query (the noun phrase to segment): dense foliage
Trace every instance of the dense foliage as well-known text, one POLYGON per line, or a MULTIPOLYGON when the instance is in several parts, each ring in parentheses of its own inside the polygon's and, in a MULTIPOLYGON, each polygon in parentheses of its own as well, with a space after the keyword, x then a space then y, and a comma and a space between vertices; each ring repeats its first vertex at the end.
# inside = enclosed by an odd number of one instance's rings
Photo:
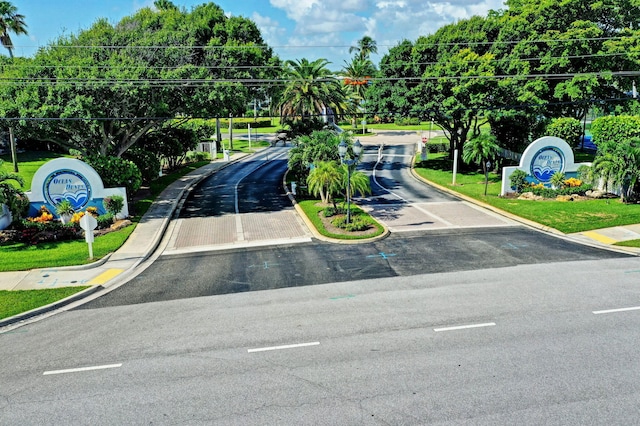
POLYGON ((55 143, 67 149, 74 148, 85 154, 121 156, 147 133, 162 126, 164 122, 177 116, 206 117, 237 115, 244 112, 246 103, 266 90, 242 82, 248 79, 272 77, 278 69, 264 65, 277 65, 278 61, 264 42, 255 24, 246 18, 226 15, 220 7, 212 3, 201 4, 190 11, 176 7, 170 2, 163 2, 158 9, 144 8, 113 25, 103 18, 77 34, 65 35, 37 52, 34 58, 2 63, 0 73, 13 83, 0 86, 0 117, 19 118, 19 121, 5 121, 4 126, 14 125, 22 138, 30 137, 55 143))

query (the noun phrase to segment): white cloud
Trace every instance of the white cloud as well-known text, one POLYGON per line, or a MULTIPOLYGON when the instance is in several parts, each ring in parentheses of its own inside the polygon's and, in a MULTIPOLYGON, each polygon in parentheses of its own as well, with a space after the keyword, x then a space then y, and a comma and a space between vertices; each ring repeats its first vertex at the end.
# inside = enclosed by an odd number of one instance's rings
MULTIPOLYGON (((406 39, 414 41, 420 36, 425 36, 433 33, 441 26, 477 15, 485 15, 489 9, 499 9, 504 7, 502 0, 450 0, 446 1, 434 0, 269 0, 272 6, 284 12, 289 19, 293 21, 294 28, 288 30, 288 39, 280 45, 297 46, 314 46, 295 58, 306 57, 310 59, 324 57, 343 65, 343 60, 351 58, 347 48, 365 35, 372 37, 378 44, 379 56, 385 54, 388 49, 406 39), (318 46, 331 46, 319 50, 318 46)), ((271 30, 282 31, 282 27, 263 25, 256 21, 267 38, 272 39, 271 30)), ((282 52, 283 56, 292 57, 294 48, 282 52)), ((286 36, 281 32, 277 32, 283 40, 286 36)))
POLYGON ((282 41, 286 33, 286 29, 281 26, 279 22, 269 17, 263 16, 254 11, 250 19, 256 24, 260 31, 263 38, 268 45, 275 46, 281 45, 285 42, 282 41))

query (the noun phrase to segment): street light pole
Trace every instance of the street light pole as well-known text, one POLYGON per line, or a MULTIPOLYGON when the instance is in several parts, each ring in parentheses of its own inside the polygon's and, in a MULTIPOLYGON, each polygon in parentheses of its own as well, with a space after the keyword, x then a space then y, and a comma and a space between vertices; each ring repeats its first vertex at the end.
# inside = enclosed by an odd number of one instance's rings
POLYGON ((352 148, 354 158, 347 159, 348 146, 343 139, 338 146, 339 155, 342 163, 347 166, 347 212, 347 224, 351 224, 351 214, 350 210, 351 198, 351 168, 357 164, 361 152, 363 147, 358 138, 352 148))

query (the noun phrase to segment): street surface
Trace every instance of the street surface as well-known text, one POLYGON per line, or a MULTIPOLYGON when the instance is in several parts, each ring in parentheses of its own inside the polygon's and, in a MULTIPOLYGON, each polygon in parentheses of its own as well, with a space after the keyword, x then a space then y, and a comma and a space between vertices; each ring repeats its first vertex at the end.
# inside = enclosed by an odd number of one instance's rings
POLYGON ((605 311, 640 306, 637 289, 640 261, 635 258, 526 265, 451 273, 441 273, 350 282, 66 312, 0 336, 0 425, 50 424, 179 424, 202 425, 291 424, 302 425, 543 424, 547 425, 636 424, 639 415, 640 371, 637 354, 640 310, 605 311))
POLYGON ((590 247, 521 226, 415 181, 406 167, 412 147, 401 143, 385 144, 383 161, 378 162, 377 147, 370 143, 360 169, 372 175, 374 195, 358 202, 394 231, 384 240, 359 244, 339 244, 317 241, 298 218, 281 186, 287 150, 270 150, 216 173, 192 191, 150 265, 133 280, 87 303, 76 304, 55 316, 0 334, 0 425, 59 424, 134 424, 245 425, 249 424, 350 425, 636 424, 640 413, 640 364, 637 359, 640 300, 638 293, 640 258, 590 247))

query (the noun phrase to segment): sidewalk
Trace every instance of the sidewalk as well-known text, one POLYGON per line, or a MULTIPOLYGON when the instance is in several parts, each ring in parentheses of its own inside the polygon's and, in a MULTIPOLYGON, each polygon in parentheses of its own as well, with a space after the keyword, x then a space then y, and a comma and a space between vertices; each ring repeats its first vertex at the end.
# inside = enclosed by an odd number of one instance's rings
POLYGON ((231 157, 231 161, 216 160, 182 177, 167 187, 157 198, 143 217, 125 243, 118 251, 92 264, 78 266, 38 269, 28 271, 6 272, 0 273, 0 290, 19 290, 48 289, 75 286, 89 286, 91 287, 59 303, 0 321, 0 327, 52 310, 105 288, 122 282, 132 274, 137 266, 151 255, 159 244, 172 217, 180 201, 188 190, 206 177, 247 155, 243 153, 236 153, 231 157))

